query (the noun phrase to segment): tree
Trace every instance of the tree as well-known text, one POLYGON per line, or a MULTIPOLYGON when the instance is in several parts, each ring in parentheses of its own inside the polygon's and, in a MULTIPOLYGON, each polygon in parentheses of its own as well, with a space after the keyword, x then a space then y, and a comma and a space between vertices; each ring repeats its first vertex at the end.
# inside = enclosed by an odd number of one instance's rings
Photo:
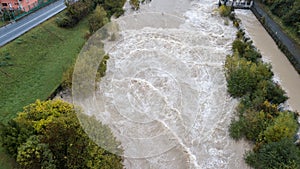
POLYGON ((41 168, 50 169, 54 169, 57 167, 54 163, 54 156, 47 144, 43 143, 40 142, 39 136, 35 135, 33 135, 28 138, 26 142, 21 145, 18 149, 17 161, 23 169, 41 168))
POLYGON ((226 73, 228 92, 234 97, 241 97, 256 90, 257 86, 257 82, 258 83, 263 80, 270 80, 273 75, 271 71, 271 66, 267 64, 265 64, 261 62, 254 63, 250 61, 248 61, 244 58, 240 58, 236 52, 234 55, 226 58, 225 69, 226 67, 226 73))
POLYGON ((290 10, 287 11, 289 12, 285 14, 282 18, 283 22, 288 26, 295 27, 296 29, 297 24, 300 23, 300 3, 299 1, 295 1, 295 2, 290 10))
POLYGON ((140 1, 138 0, 130 0, 130 4, 132 8, 132 9, 137 10, 139 9, 140 5, 140 1))
POLYGON ((279 17, 283 17, 285 14, 289 12, 289 11, 292 7, 295 1, 296 0, 275 0, 271 6, 270 7, 271 12, 279 17))
POLYGON ((107 13, 106 12, 102 6, 98 5, 91 15, 90 14, 88 21, 89 19, 89 28, 91 33, 95 32, 100 28, 105 25, 109 21, 107 17, 107 13))
POLYGON ((299 148, 295 146, 295 145, 291 139, 282 139, 282 140, 268 144, 263 145, 257 152, 248 152, 245 157, 246 163, 250 165, 252 167, 256 169, 296 169, 300 168, 300 158, 299 154, 300 154, 299 148))
MULTIPOLYGON (((117 168, 123 168, 122 162, 122 158, 107 151, 101 148, 89 138, 81 126, 77 118, 73 105, 59 100, 48 101, 42 102, 38 100, 35 103, 25 107, 23 112, 19 113, 17 117, 13 119, 10 123, 3 125, 3 131, 0 136, 1 136, 2 144, 7 151, 13 153, 12 155, 16 160, 21 168, 31 169, 44 168, 57 168, 61 169, 84 168, 117 168), (8 132, 12 130, 12 134, 8 132), (12 140, 12 144, 8 142, 12 140)), ((96 125, 98 130, 105 134, 100 137, 116 147, 119 147, 120 143, 116 141, 108 127, 95 120, 92 120, 92 125, 96 125), (106 135, 108 139, 105 138, 106 135)), ((80 115, 88 119, 92 118, 82 114, 80 115)), ((119 149, 119 154, 121 154, 123 150, 119 149)))
POLYGON ((122 15, 124 12, 123 7, 126 1, 127 0, 104 0, 104 2, 103 6, 107 12, 109 17, 115 14, 117 17, 122 15))
POLYGON ((251 110, 244 114, 245 122, 245 135, 248 140, 255 141, 259 141, 258 139, 260 134, 263 132, 272 121, 274 119, 272 119, 273 117, 269 115, 269 114, 262 111, 258 112, 252 111, 251 110))
POLYGON ((265 141, 269 143, 270 142, 276 142, 281 140, 282 139, 286 138, 291 139, 295 136, 298 126, 298 125, 293 113, 285 112, 281 112, 279 115, 279 116, 274 119, 274 123, 271 125, 269 125, 260 137, 265 141))

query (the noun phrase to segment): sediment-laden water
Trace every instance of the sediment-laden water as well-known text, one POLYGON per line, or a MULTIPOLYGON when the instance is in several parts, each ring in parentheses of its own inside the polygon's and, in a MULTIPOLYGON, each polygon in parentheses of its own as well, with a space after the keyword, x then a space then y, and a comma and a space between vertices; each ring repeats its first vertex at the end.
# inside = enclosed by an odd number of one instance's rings
POLYGON ((246 31, 253 41, 255 45, 262 55, 264 60, 272 64, 272 70, 275 74, 275 78, 287 93, 289 97, 288 102, 289 109, 300 112, 300 75, 296 71, 285 55, 279 49, 274 41, 263 27, 255 17, 251 11, 236 10, 237 17, 241 19, 246 31))
POLYGON ((236 29, 231 25, 226 26, 223 19, 218 15, 216 3, 209 0, 194 1, 184 0, 152 0, 152 2, 142 6, 140 12, 129 13, 115 21, 119 26, 120 30, 116 41, 106 41, 105 50, 109 53, 110 58, 107 63, 107 69, 106 76, 101 79, 94 96, 90 102, 98 107, 97 111, 92 111, 90 107, 83 107, 90 115, 94 115, 100 120, 111 128, 114 134, 121 142, 124 149, 125 168, 132 169, 179 169, 192 168, 207 169, 226 168, 230 169, 237 168, 247 168, 243 160, 243 155, 248 146, 244 141, 236 142, 229 138, 228 127, 233 116, 237 101, 229 97, 226 91, 226 81, 223 68, 226 56, 231 53, 231 44, 235 37, 236 29))

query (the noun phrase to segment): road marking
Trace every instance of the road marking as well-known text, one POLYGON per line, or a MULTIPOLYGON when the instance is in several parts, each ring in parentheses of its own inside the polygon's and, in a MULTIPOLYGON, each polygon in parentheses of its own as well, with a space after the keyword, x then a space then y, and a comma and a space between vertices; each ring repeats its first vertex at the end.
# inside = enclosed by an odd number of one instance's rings
POLYGON ((43 16, 51 12, 57 8, 61 7, 61 6, 65 4, 59 4, 59 5, 49 10, 41 15, 40 15, 37 17, 33 19, 28 22, 24 23, 24 24, 16 28, 15 28, 7 33, 1 36, 0 37, 1 38, 13 32, 14 32, 23 27, 34 21, 43 16))

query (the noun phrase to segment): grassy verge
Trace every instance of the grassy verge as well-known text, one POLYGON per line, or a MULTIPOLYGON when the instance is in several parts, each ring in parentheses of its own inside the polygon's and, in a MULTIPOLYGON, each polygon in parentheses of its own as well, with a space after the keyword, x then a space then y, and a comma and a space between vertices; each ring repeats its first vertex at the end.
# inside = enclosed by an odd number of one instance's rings
POLYGON ((6 23, 2 21, 0 21, 0 27, 4 26, 6 23))
MULTIPOLYGON (((46 100, 56 88, 60 85, 63 73, 66 70, 74 63, 78 54, 85 42, 84 36, 88 29, 87 19, 82 21, 74 28, 70 29, 63 29, 56 26, 55 22, 55 18, 52 18, 5 46, 0 48, 0 101, 0 119, 2 122, 6 122, 16 116, 16 113, 21 110, 25 106, 33 102, 37 99, 46 100)), ((8 162, 9 159, 0 147, 0 168, 6 169, 11 168, 12 163, 8 162)))

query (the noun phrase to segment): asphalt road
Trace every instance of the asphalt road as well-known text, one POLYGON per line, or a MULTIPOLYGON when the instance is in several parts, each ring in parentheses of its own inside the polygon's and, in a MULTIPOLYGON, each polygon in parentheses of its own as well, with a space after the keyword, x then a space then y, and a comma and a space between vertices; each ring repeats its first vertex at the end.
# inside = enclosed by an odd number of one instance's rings
POLYGON ((59 0, 55 2, 21 19, 16 22, 10 24, 2 27, 0 29, 0 47, 15 39, 26 32, 43 22, 65 9, 66 7, 63 0, 59 0))

